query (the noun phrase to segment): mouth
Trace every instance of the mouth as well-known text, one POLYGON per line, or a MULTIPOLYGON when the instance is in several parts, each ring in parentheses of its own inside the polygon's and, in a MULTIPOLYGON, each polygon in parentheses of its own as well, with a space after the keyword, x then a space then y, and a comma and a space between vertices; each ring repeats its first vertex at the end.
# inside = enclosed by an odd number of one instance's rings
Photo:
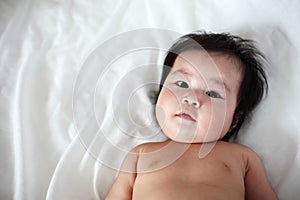
POLYGON ((182 112, 181 113, 175 114, 175 116, 183 119, 195 122, 196 120, 190 115, 186 113, 182 112))

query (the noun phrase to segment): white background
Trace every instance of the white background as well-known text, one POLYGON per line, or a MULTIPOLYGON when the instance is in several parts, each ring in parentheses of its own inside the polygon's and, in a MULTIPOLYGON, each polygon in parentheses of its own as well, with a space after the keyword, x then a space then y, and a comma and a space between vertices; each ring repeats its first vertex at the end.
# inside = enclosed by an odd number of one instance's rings
POLYGON ((269 60, 268 71, 270 90, 269 94, 256 111, 252 121, 241 130, 240 142, 252 147, 262 158, 272 185, 281 199, 299 199, 300 175, 298 171, 300 164, 299 148, 300 144, 299 112, 300 32, 300 1, 260 0, 239 1, 183 0, 99 0, 91 1, 71 0, 61 1, 55 0, 17 1, 1 0, 0 5, 0 170, 0 199, 103 199, 114 179, 116 172, 111 166, 119 166, 126 150, 142 142, 164 139, 160 134, 147 137, 149 130, 157 130, 156 124, 151 124, 153 106, 148 95, 157 88, 154 84, 139 90, 135 96, 137 103, 132 107, 133 102, 129 101, 121 86, 139 75, 138 80, 158 81, 160 72, 159 66, 150 72, 142 68, 141 72, 133 67, 152 63, 161 64, 163 58, 161 52, 153 51, 139 51, 117 59, 110 71, 104 75, 99 73, 104 71, 102 63, 110 53, 116 52, 137 41, 135 33, 121 46, 112 42, 114 37, 118 38, 126 32, 146 28, 150 30, 167 30, 169 35, 148 31, 144 39, 158 48, 165 48, 178 35, 201 29, 217 32, 230 32, 256 41, 258 46, 269 60), (128 116, 122 117, 128 111, 134 123, 127 123, 128 116), (125 137, 121 129, 130 130, 132 135, 125 137), (116 111, 126 108, 117 115, 117 120, 113 121, 116 111), (107 41, 105 51, 98 49, 107 41), (147 125, 152 128, 145 129, 139 125, 147 125), (98 77, 104 77, 104 82, 99 82, 98 77), (138 53, 144 53, 149 56, 143 56, 138 53), (129 78, 120 78, 128 74, 129 78))

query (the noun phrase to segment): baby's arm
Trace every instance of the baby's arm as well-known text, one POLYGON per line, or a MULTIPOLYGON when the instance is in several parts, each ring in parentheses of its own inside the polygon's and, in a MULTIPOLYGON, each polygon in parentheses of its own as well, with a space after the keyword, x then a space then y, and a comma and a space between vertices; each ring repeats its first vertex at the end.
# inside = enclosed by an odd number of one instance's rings
POLYGON ((107 196, 105 200, 117 200, 115 199, 122 200, 131 200, 132 198, 133 186, 135 181, 138 157, 138 147, 136 147, 127 155, 122 165, 119 173, 107 196))
POLYGON ((278 199, 269 182, 262 162, 261 160, 256 153, 250 150, 248 151, 247 152, 247 168, 245 178, 245 191, 246 189, 245 196, 246 194, 245 199, 250 200, 256 200, 260 199, 269 200, 276 200, 278 199))

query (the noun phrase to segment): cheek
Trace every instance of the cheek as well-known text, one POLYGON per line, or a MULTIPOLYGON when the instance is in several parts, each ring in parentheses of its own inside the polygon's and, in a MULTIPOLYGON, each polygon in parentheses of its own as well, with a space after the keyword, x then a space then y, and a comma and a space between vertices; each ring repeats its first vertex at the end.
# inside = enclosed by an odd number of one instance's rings
POLYGON ((212 128, 214 128, 214 132, 218 132, 216 131, 222 129, 224 122, 226 118, 226 107, 225 103, 213 102, 212 101, 210 109, 211 107, 210 114, 211 112, 210 119, 212 124, 211 125, 212 128))
POLYGON ((157 120, 161 126, 165 123, 166 116, 168 116, 174 114, 175 109, 174 108, 178 107, 179 103, 175 94, 168 89, 164 87, 161 91, 158 98, 156 106, 156 116, 157 120))
POLYGON ((227 119, 228 129, 229 129, 231 125, 233 120, 234 114, 236 108, 236 104, 231 104, 227 106, 227 119))
POLYGON ((222 131, 222 135, 226 134, 229 130, 231 125, 235 108, 235 104, 232 104, 232 102, 226 102, 226 103, 219 107, 219 110, 220 111, 216 112, 217 116, 216 118, 218 122, 218 123, 223 124, 222 131))
POLYGON ((163 109, 167 111, 168 110, 171 108, 174 108, 175 105, 178 105, 178 99, 174 92, 166 88, 163 88, 158 98, 157 105, 158 106, 162 107, 163 109))
POLYGON ((212 140, 219 138, 225 135, 228 131, 230 127, 232 119, 232 108, 228 106, 227 102, 213 102, 212 100, 211 107, 211 113, 209 121, 209 126, 208 137, 212 140))

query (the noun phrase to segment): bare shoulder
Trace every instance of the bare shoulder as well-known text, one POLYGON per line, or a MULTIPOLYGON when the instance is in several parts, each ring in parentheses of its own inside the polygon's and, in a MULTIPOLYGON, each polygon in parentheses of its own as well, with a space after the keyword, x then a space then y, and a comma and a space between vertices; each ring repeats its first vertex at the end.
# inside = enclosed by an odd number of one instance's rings
POLYGON ((227 149, 230 150, 235 150, 241 153, 246 155, 247 156, 254 156, 254 157, 258 155, 249 147, 242 144, 237 143, 233 143, 221 141, 219 141, 218 144, 220 147, 221 148, 227 149))
POLYGON ((244 145, 240 144, 229 143, 223 142, 225 143, 220 143, 220 146, 225 146, 229 151, 234 151, 237 156, 242 159, 243 166, 245 171, 244 170, 245 191, 245 195, 246 199, 272 199, 278 199, 269 181, 262 161, 259 155, 254 151, 250 148, 244 145))
POLYGON ((232 155, 234 154, 242 158, 243 159, 245 164, 246 164, 249 162, 261 162, 261 160, 258 154, 253 150, 249 147, 242 144, 225 142, 221 141, 219 142, 218 143, 218 148, 222 150, 223 151, 228 152, 232 155))

